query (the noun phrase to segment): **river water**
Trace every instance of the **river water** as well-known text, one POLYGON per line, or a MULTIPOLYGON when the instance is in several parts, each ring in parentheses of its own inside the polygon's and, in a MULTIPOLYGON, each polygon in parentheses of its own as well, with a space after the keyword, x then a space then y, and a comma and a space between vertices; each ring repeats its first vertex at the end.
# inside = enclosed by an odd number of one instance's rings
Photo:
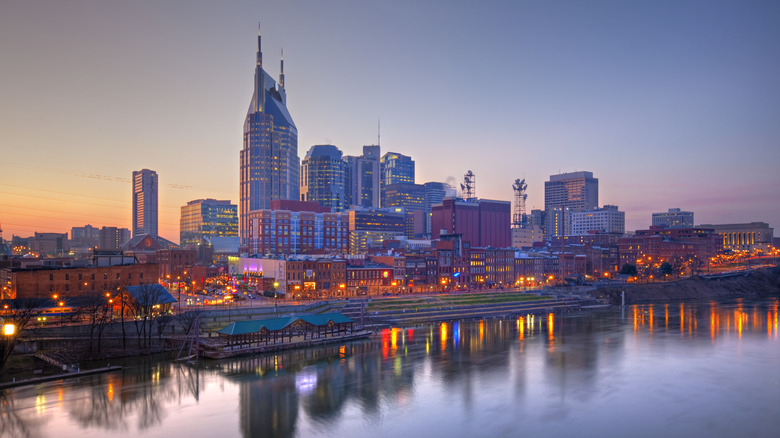
POLYGON ((321 348, 220 361, 201 360, 197 367, 152 359, 136 360, 119 372, 13 389, 0 393, 0 437, 249 437, 588 437, 780 437, 780 342, 778 338, 778 299, 721 303, 684 303, 644 305, 572 315, 541 315, 499 320, 465 321, 381 332, 375 339, 321 348))

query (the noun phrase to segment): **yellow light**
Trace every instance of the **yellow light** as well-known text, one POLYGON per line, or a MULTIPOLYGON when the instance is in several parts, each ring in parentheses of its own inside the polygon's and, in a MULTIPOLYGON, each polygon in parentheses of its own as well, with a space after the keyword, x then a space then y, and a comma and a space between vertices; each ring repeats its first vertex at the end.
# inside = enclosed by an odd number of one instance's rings
POLYGON ((10 336, 14 335, 15 331, 15 325, 11 324, 4 324, 3 329, 3 334, 6 336, 10 336))

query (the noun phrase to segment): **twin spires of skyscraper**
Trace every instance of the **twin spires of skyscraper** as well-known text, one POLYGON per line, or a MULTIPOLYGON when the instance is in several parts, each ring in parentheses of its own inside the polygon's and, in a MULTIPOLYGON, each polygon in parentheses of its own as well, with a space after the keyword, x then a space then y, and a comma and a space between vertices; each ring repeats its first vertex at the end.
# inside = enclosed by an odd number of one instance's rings
POLYGON ((291 115, 286 106, 286 92, 284 86, 283 59, 280 65, 279 83, 264 70, 262 60, 262 36, 258 25, 258 37, 257 58, 254 80, 254 90, 244 124, 243 148, 240 154, 240 230, 242 246, 247 244, 250 234, 249 212, 260 209, 268 209, 272 200, 300 200, 300 159, 297 152, 297 129, 291 115))
MULTIPOLYGON (((258 93, 258 90, 266 90, 265 83, 266 85, 264 70, 263 72, 262 51, 262 37, 259 22, 258 25, 258 43, 256 59, 255 84, 255 94, 256 98, 254 104, 253 110, 256 112, 264 112, 266 107, 265 102, 265 92, 258 93)), ((284 82, 284 68, 283 49, 281 50, 280 71, 278 86, 278 90, 283 97, 285 95, 284 90, 285 86, 284 82)))

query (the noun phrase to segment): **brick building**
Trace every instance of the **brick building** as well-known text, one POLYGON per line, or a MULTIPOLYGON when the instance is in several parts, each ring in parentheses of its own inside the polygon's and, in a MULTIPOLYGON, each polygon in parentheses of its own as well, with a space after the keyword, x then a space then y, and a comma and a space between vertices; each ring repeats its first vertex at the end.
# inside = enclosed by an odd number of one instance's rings
POLYGON ((94 267, 45 268, 37 269, 9 269, 3 276, 9 281, 7 298, 49 298, 56 294, 60 296, 77 296, 96 291, 112 291, 133 285, 158 283, 159 268, 157 264, 129 264, 129 265, 94 267))

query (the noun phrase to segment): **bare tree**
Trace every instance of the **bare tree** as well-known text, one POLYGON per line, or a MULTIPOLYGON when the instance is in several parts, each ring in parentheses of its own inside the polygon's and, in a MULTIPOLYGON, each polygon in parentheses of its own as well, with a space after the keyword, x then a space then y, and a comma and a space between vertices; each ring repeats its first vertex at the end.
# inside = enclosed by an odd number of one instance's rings
POLYGON ((182 328, 185 335, 190 334, 196 320, 202 312, 200 311, 191 311, 179 314, 176 318, 178 323, 182 328))
POLYGON ((97 351, 101 353, 102 341, 102 335, 105 329, 111 321, 112 317, 111 310, 107 296, 100 292, 95 291, 85 294, 83 304, 79 310, 89 325, 89 340, 90 338, 89 352, 92 356, 95 337, 97 334, 97 351))
POLYGON ((132 298, 128 300, 127 305, 129 312, 132 316, 136 331, 139 350, 148 354, 151 350, 152 326, 154 322, 154 316, 160 304, 160 300, 164 289, 158 285, 154 284, 146 284, 132 287, 135 292, 131 294, 132 298))

